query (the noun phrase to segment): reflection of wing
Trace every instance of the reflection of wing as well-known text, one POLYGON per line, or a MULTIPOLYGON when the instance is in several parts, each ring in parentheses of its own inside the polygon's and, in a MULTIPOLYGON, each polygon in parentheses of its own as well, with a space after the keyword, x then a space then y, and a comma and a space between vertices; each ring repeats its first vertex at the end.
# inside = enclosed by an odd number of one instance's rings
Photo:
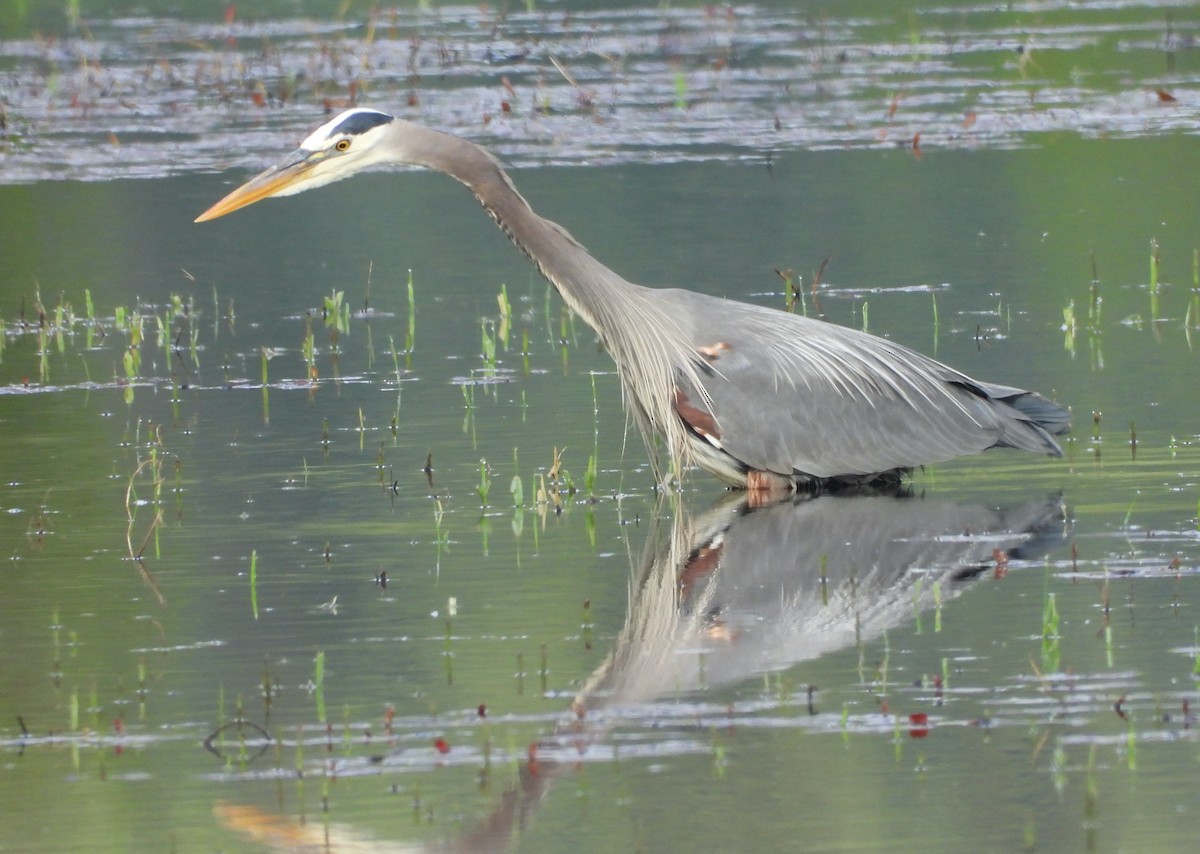
POLYGON ((696 351, 706 360, 704 390, 683 390, 690 408, 680 415, 742 465, 790 476, 795 472, 817 477, 879 473, 937 462, 999 446, 1059 456, 1061 452, 1051 433, 1063 433, 1070 427, 1067 411, 1034 393, 978 382, 932 359, 893 342, 841 326, 772 309, 680 291, 671 291, 672 300, 686 307, 672 310, 672 316, 703 317, 703 328, 691 331, 696 351))
POLYGON ((852 645, 913 618, 914 609, 932 605, 934 581, 941 581, 943 600, 957 594, 963 581, 994 565, 996 551, 1026 558, 1045 551, 1063 539, 1063 506, 1058 497, 1007 510, 908 497, 827 495, 752 509, 738 496, 691 522, 677 519, 670 540, 650 543, 643 558, 643 573, 613 653, 581 693, 579 702, 588 707, 648 701, 664 691, 731 683, 852 645), (920 596, 914 599, 916 581, 921 580, 920 596))

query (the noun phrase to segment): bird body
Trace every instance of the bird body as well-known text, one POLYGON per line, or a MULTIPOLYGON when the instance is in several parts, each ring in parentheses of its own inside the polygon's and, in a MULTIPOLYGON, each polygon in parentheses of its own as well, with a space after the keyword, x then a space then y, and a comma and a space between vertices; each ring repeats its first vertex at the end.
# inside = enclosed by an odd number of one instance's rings
POLYGON ((865 476, 937 462, 999 446, 1057 455, 1062 452, 1052 434, 1069 424, 1065 412, 1043 398, 1021 390, 980 383, 936 361, 893 342, 851 329, 772 309, 680 291, 674 297, 693 316, 706 315, 705 329, 691 333, 712 372, 703 385, 720 434, 707 441, 754 468, 793 477, 858 480, 865 476), (762 351, 770 351, 774 371, 761 371, 762 351), (746 408, 746 399, 769 402, 757 410, 746 408))
POLYGON ((290 157, 233 191, 196 220, 210 220, 268 196, 285 195, 316 187, 380 163, 403 163, 442 171, 466 185, 503 230, 559 292, 568 306, 594 329, 617 365, 625 398, 655 460, 655 437, 661 438, 678 470, 695 463, 731 485, 776 490, 897 479, 912 468, 999 446, 1062 456, 1054 436, 1070 430, 1069 412, 1034 392, 980 382, 899 344, 862 332, 775 309, 677 289, 647 288, 627 281, 595 259, 561 226, 538 215, 517 190, 500 163, 489 151, 469 141, 361 107, 344 112, 313 132, 290 157))

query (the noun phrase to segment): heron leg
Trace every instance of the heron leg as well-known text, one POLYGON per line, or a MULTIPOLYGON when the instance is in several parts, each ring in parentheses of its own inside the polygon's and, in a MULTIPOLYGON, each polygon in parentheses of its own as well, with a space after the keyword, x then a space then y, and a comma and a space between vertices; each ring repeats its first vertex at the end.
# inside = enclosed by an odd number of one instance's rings
POLYGON ((748 495, 748 503, 750 507, 757 507, 769 505, 791 494, 795 487, 794 481, 776 473, 762 470, 751 469, 746 471, 746 487, 748 495))

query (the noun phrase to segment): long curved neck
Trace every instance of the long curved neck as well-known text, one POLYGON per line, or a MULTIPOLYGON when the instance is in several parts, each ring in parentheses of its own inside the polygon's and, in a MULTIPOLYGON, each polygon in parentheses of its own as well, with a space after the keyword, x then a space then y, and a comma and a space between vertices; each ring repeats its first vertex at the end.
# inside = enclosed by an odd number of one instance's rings
POLYGON ((572 235, 559 225, 538 215, 519 192, 494 156, 478 145, 448 134, 397 120, 402 138, 402 157, 406 161, 448 174, 469 188, 498 225, 547 280, 554 285, 570 308, 584 319, 607 343, 620 317, 614 312, 622 296, 641 288, 626 281, 593 257, 572 235))
POLYGON ((567 305, 594 329, 616 364, 624 391, 660 477, 653 437, 657 433, 663 435, 680 472, 691 456, 687 434, 675 412, 677 374, 682 374, 688 385, 703 392, 697 356, 663 292, 629 283, 599 262, 561 226, 536 214, 492 155, 474 143, 396 119, 392 154, 403 162, 424 166, 448 174, 468 187, 501 228, 558 291, 567 305))

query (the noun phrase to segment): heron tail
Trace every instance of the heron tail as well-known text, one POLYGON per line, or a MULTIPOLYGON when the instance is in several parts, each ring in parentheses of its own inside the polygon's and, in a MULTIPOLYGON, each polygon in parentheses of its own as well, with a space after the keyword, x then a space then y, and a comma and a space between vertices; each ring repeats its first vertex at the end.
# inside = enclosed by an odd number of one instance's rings
POLYGON ((1002 438, 998 445, 1062 456, 1062 451, 1054 436, 1066 434, 1071 428, 1071 414, 1069 410, 1037 393, 1016 388, 987 384, 981 384, 992 399, 998 403, 1007 405, 1018 412, 1016 419, 1021 428, 1002 438))

